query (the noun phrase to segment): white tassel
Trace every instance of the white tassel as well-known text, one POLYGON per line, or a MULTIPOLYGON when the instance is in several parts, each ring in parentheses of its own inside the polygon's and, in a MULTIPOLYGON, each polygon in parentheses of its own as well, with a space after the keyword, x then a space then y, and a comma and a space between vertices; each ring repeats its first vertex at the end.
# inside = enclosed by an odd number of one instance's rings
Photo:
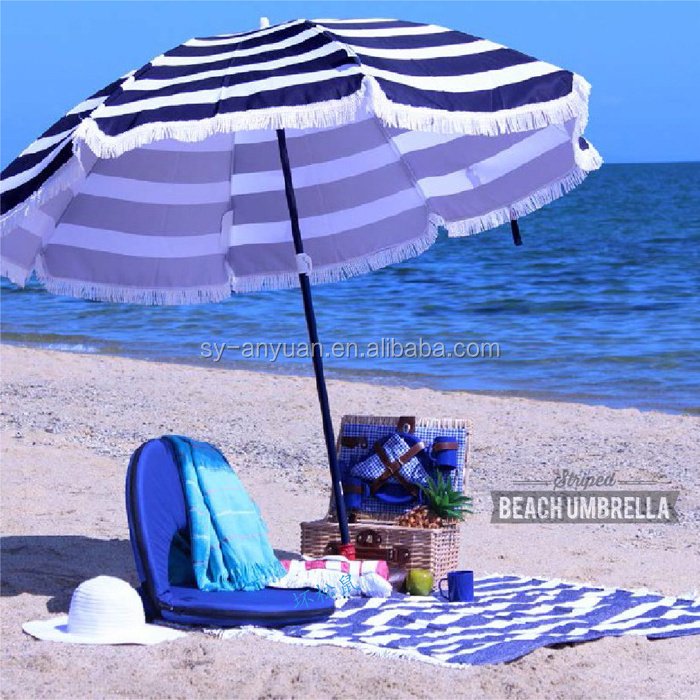
POLYGON ((41 254, 36 258, 35 269, 37 279, 46 289, 53 294, 106 302, 151 305, 187 305, 222 301, 232 296, 229 283, 196 288, 170 289, 145 289, 134 287, 95 283, 54 277, 46 271, 41 254))
POLYGON ((513 216, 520 218, 546 205, 559 198, 583 182, 588 173, 580 168, 576 167, 560 180, 545 187, 507 206, 479 217, 449 222, 443 220, 439 223, 446 228, 450 237, 460 237, 473 235, 510 222, 513 216))
POLYGON ((27 270, 27 269, 4 258, 0 258, 0 276, 6 277, 13 283, 20 287, 24 287, 31 274, 31 269, 27 270))
POLYGON ((85 171, 79 158, 75 155, 61 167, 27 199, 2 216, 0 220, 0 238, 16 228, 22 226, 25 218, 37 211, 41 206, 66 189, 70 188, 76 183, 85 178, 85 171))
MULTIPOLYGON (((220 114, 213 118, 183 122, 160 122, 142 125, 118 136, 109 136, 104 134, 93 117, 83 120, 76 130, 73 142, 84 141, 98 157, 112 158, 139 147, 164 139, 172 139, 185 142, 198 142, 218 133, 229 133, 242 130, 327 128, 352 122, 367 109, 365 79, 357 92, 337 100, 292 107, 274 107, 235 113, 220 114)), ((99 118, 99 109, 92 114, 99 118)))
MULTIPOLYGON (((161 122, 141 125, 119 136, 109 136, 103 133, 93 117, 83 120, 75 132, 74 141, 83 141, 100 157, 115 157, 135 148, 163 139, 173 139, 187 142, 200 141, 218 133, 229 133, 237 130, 330 128, 354 121, 361 115, 374 114, 388 125, 400 128, 446 133, 461 133, 467 135, 493 135, 538 129, 553 123, 563 123, 572 119, 578 119, 581 134, 588 119, 588 97, 591 86, 580 76, 574 75, 572 92, 565 96, 539 105, 526 105, 494 113, 454 112, 397 104, 388 99, 375 78, 365 75, 359 90, 353 94, 336 100, 292 107, 274 107, 237 113, 221 114, 208 119, 186 122, 161 122)), ((92 114, 99 118, 99 108, 92 114)))
MULTIPOLYGON (((139 147, 164 139, 173 139, 185 142, 197 142, 219 133, 230 133, 238 130, 328 128, 353 122, 359 118, 374 114, 387 124, 398 128, 470 135, 493 135, 541 128, 550 124, 576 119, 575 140, 583 133, 588 119, 588 100, 590 85, 580 76, 574 75, 572 92, 564 97, 536 106, 528 105, 495 113, 449 112, 397 104, 389 100, 374 77, 365 76, 357 93, 336 100, 294 107, 276 107, 229 114, 221 114, 209 119, 186 122, 144 124, 116 137, 103 134, 94 118, 99 117, 100 107, 94 110, 91 117, 84 119, 73 133, 73 158, 61 168, 28 199, 0 218, 0 236, 21 225, 22 220, 57 194, 85 177, 81 154, 83 143, 99 158, 112 158, 139 147)), ((575 147, 577 163, 582 170, 590 171, 600 167, 602 160, 593 147, 585 150, 575 147)), ((327 281, 345 278, 328 273, 327 281)), ((280 282, 281 287, 290 287, 292 283, 280 282)), ((132 75, 126 83, 136 80, 132 75)))
MULTIPOLYGON (((432 246, 438 235, 438 220, 431 216, 426 230, 422 236, 394 247, 385 249, 365 257, 348 260, 336 265, 323 267, 315 267, 310 275, 311 283, 316 284, 336 282, 376 270, 389 265, 402 262, 419 255, 432 246)), ((264 275, 233 278, 231 284, 234 291, 238 293, 256 292, 266 290, 295 288, 299 285, 298 273, 293 271, 273 275, 264 275)))
POLYGON ((590 91, 590 84, 581 76, 574 74, 572 91, 566 96, 537 105, 525 105, 493 113, 483 112, 450 112, 423 107, 417 107, 398 104, 390 101, 374 78, 365 77, 371 97, 371 111, 388 125, 399 128, 414 130, 444 133, 460 133, 466 135, 480 135, 495 136, 514 132, 529 131, 542 128, 551 124, 561 124, 576 118, 582 125, 581 133, 588 120, 588 98, 590 91))
MULTIPOLYGON (((449 222, 434 214, 429 214, 427 228, 422 236, 368 256, 348 260, 336 265, 314 268, 310 276, 313 284, 341 281, 419 256, 435 243, 440 225, 445 227, 451 237, 469 236, 508 223, 514 215, 520 218, 559 198, 581 183, 589 172, 576 166, 563 178, 507 206, 479 217, 449 222)), ((36 262, 37 277, 51 293, 95 300, 152 305, 192 304, 218 302, 230 297, 232 293, 248 293, 269 290, 294 288, 299 285, 298 273, 294 271, 237 278, 233 276, 228 283, 192 289, 142 289, 134 287, 102 284, 55 278, 44 269, 40 255, 36 262)), ((1 273, 22 286, 31 272, 4 260, 1 273)), ((63 179, 50 185, 58 191, 70 186, 85 171, 81 168, 67 171, 63 179)))

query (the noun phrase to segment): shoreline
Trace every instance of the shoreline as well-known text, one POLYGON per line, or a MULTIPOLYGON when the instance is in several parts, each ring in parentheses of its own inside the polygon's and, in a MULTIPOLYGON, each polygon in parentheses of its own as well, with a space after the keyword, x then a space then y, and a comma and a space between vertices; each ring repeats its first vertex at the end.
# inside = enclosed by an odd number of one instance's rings
MULTIPOLYGON (((667 415, 700 416, 700 407, 672 408, 652 403, 642 406, 612 401, 606 397, 581 394, 563 394, 554 392, 518 390, 454 389, 434 386, 417 378, 427 376, 407 373, 389 373, 385 370, 339 370, 325 366, 324 370, 327 379, 371 386, 386 386, 409 389, 421 389, 452 394, 465 394, 507 399, 514 398, 565 404, 571 403, 614 410, 637 410, 644 413, 661 413, 667 415)), ((93 357, 97 356, 112 357, 151 363, 247 372, 302 378, 314 377, 310 359, 307 372, 301 371, 301 365, 283 364, 261 361, 244 360, 219 362, 203 358, 193 359, 161 357, 150 357, 115 352, 91 351, 80 345, 75 349, 68 347, 57 347, 12 341, 2 339, 0 346, 6 346, 93 357)))

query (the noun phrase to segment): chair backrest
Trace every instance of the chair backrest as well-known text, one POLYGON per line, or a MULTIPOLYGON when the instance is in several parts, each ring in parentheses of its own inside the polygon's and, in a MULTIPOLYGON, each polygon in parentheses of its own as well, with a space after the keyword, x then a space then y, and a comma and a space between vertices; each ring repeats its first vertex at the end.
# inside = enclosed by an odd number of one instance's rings
POLYGON ((173 448, 167 439, 155 439, 144 443, 132 456, 127 473, 126 488, 126 506, 130 531, 130 536, 138 574, 144 591, 156 608, 161 604, 168 604, 170 597, 170 584, 168 574, 170 550, 173 539, 179 531, 187 528, 187 515, 183 488, 173 448))

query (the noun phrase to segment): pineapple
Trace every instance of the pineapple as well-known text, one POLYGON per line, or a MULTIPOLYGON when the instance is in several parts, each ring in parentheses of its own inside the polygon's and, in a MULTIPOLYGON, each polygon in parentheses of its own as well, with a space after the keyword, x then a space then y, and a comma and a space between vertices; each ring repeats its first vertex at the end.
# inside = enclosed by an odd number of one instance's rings
POLYGON ((434 514, 430 512, 427 506, 422 505, 415 507, 401 515, 397 520, 397 525, 420 528, 430 528, 441 527, 443 521, 434 514))
POLYGON ((439 471, 437 481, 428 477, 427 486, 421 488, 429 504, 415 507, 401 515, 397 520, 397 524, 410 527, 428 528, 432 529, 442 527, 444 521, 458 521, 463 520, 466 513, 471 513, 472 498, 455 490, 450 479, 445 479, 439 471))

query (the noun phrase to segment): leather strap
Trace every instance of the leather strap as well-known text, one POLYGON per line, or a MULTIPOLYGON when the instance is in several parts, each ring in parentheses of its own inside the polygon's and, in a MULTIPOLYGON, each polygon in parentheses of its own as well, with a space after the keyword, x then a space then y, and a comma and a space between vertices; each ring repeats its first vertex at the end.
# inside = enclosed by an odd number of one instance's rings
POLYGON ((370 491, 372 495, 391 477, 395 477, 404 488, 415 498, 418 494, 418 489, 416 485, 409 482, 400 472, 401 467, 423 450, 425 446, 422 442, 418 442, 396 460, 391 461, 383 447, 378 441, 374 446, 374 450, 381 460, 385 467, 385 471, 370 484, 370 491))
MULTIPOLYGON (((355 558, 363 560, 374 560, 385 561, 394 565, 406 567, 410 562, 411 554, 409 547, 399 545, 382 547, 377 546, 355 545, 355 558)), ((329 555, 343 554, 343 546, 340 542, 334 541, 329 541, 324 550, 324 554, 329 555)))
POLYGON ((401 416, 397 422, 397 432, 403 432, 412 434, 415 432, 415 428, 416 420, 415 416, 401 416))
POLYGON ((382 561, 399 566, 406 566, 410 560, 410 549, 404 546, 396 545, 392 547, 366 547, 356 546, 356 555, 359 559, 378 560, 382 561))
POLYGON ((352 484, 348 482, 344 481, 342 484, 344 494, 352 494, 363 495, 363 489, 361 484, 352 484))
POLYGON ((458 450, 458 443, 450 441, 444 441, 442 442, 437 442, 433 443, 432 449, 433 453, 442 451, 451 450, 458 450))
POLYGON ((358 532, 355 538, 356 544, 363 547, 379 547, 381 544, 383 539, 381 533, 373 529, 363 529, 358 532))
POLYGON ((370 484, 370 490, 373 496, 379 488, 391 477, 395 477, 404 488, 414 497, 417 495, 417 488, 403 477, 400 473, 403 462, 400 458, 392 462, 388 457, 382 445, 378 443, 375 446, 375 451, 380 458, 385 467, 385 471, 370 484))
POLYGON ((345 436, 345 435, 341 437, 341 446, 351 448, 358 448, 356 447, 367 448, 367 438, 364 436, 345 436))
POLYGON ((390 546, 388 543, 382 546, 383 540, 382 534, 376 530, 370 529, 363 529, 357 533, 355 538, 357 553, 360 558, 384 560, 391 563, 402 565, 407 564, 410 559, 410 551, 407 547, 398 545, 390 546))

